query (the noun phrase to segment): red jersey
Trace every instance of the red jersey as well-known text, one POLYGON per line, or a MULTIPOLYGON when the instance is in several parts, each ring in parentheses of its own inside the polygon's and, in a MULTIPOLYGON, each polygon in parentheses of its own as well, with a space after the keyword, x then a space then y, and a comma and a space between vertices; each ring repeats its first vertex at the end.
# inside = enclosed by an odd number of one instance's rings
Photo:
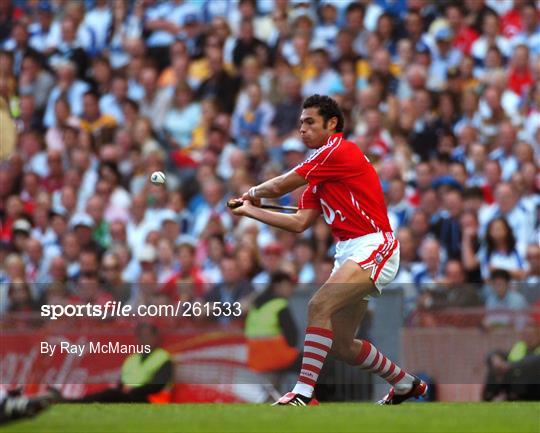
POLYGON ((463 26, 458 32, 454 38, 452 44, 453 46, 465 54, 469 55, 471 50, 472 45, 479 35, 474 30, 467 26, 463 26))
POLYGON ((331 226, 332 232, 340 241, 358 237, 376 232, 391 232, 382 188, 377 173, 365 155, 355 143, 345 140, 339 132, 331 136, 326 144, 318 149, 310 157, 293 169, 297 173, 307 180, 308 186, 302 195, 299 205, 299 209, 321 209, 327 223, 331 226))
POLYGON ((534 83, 534 79, 531 70, 527 68, 527 70, 523 72, 519 71, 514 68, 511 68, 507 75, 508 77, 508 88, 518 95, 521 96, 528 91, 528 90, 534 83))

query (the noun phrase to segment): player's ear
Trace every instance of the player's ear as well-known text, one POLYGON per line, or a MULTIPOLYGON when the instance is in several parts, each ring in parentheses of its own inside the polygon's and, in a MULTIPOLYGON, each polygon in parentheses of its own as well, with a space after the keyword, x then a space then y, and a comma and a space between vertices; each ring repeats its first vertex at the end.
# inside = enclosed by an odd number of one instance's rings
POLYGON ((335 116, 333 117, 332 117, 328 120, 327 125, 328 129, 332 130, 336 130, 338 122, 338 118, 335 116))

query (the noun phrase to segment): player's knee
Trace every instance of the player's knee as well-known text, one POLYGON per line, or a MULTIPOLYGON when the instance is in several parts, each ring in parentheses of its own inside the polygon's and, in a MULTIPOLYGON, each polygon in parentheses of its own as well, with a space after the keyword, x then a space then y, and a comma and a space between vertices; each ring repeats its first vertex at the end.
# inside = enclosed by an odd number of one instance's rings
POLYGON ((317 296, 312 297, 308 303, 308 316, 311 318, 321 318, 330 317, 331 313, 328 308, 326 303, 321 297, 317 296))

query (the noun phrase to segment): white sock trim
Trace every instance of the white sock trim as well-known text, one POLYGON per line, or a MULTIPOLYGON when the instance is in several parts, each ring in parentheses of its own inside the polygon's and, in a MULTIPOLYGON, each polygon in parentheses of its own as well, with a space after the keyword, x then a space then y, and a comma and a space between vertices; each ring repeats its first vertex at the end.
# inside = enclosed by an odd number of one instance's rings
POLYGON ((297 382, 297 383, 291 392, 295 393, 300 394, 306 397, 311 398, 313 394, 314 390, 314 387, 310 385, 301 382, 297 382))
POLYGON ((309 355, 305 355, 303 359, 303 363, 311 365, 320 369, 322 369, 323 365, 323 362, 320 361, 309 357, 309 355))
MULTIPOLYGON (((368 367, 373 361, 374 360, 377 353, 377 349, 371 343, 367 343, 368 344, 370 344, 370 351, 368 355, 360 366, 362 368, 368 367)), ((365 343, 363 343, 363 344, 367 344, 365 343)))
POLYGON ((311 341, 314 342, 321 344, 328 347, 328 349, 330 349, 332 345, 332 339, 330 338, 321 336, 317 334, 312 333, 308 333, 305 338, 305 342, 311 341))

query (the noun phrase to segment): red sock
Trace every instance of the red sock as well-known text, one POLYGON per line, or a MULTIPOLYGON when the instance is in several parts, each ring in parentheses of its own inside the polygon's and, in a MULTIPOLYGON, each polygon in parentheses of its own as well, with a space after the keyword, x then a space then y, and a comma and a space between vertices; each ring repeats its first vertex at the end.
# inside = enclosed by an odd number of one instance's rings
POLYGON ((304 347, 304 351, 301 370, 297 383, 292 392, 301 394, 307 397, 311 397, 316 383, 326 357, 332 346, 333 332, 329 329, 314 327, 307 327, 304 347))
POLYGON ((356 359, 356 364, 361 368, 376 374, 388 382, 393 385, 411 385, 414 378, 389 359, 367 340, 362 340, 362 347, 356 359))

